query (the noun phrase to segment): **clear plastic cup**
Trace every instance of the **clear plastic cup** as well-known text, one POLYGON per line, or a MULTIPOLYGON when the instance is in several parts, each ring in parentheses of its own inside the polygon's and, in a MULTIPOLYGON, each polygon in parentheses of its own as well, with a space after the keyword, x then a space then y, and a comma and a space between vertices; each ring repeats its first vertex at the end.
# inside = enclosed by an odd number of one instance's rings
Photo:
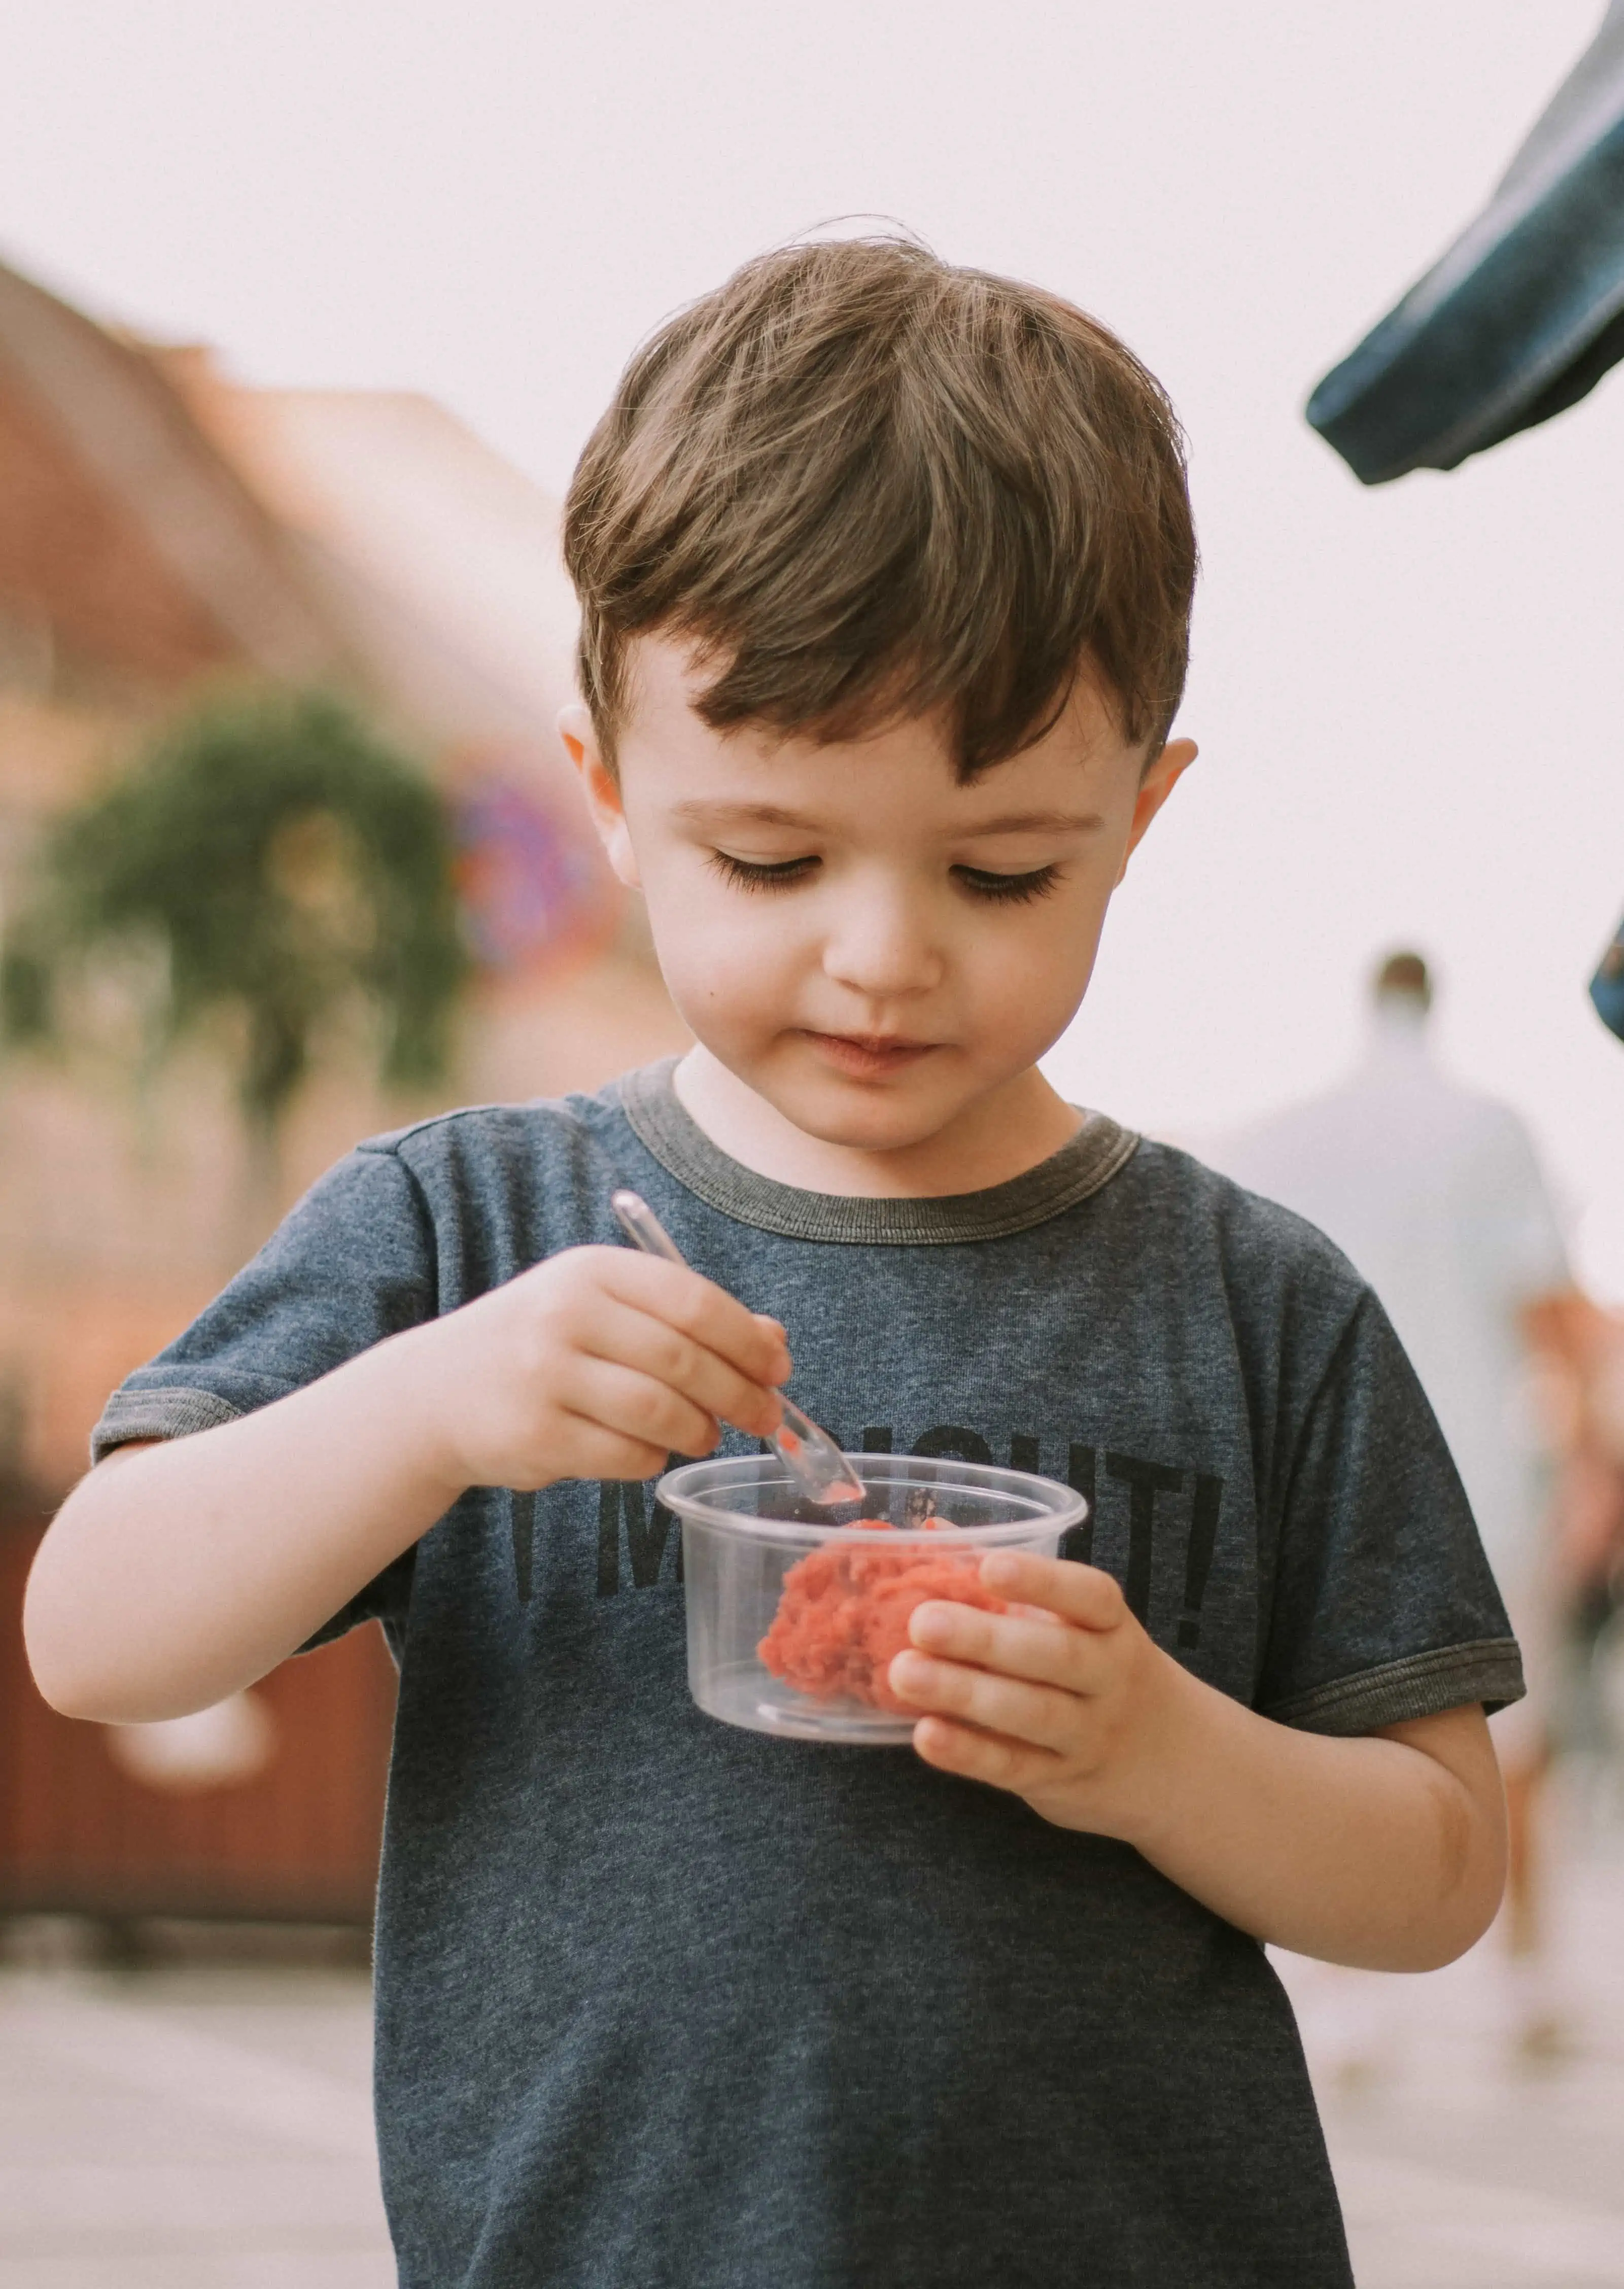
POLYGON ((884 1679, 889 1660, 906 1641, 906 1616, 924 1597, 959 1597, 980 1603, 979 1559, 991 1550, 1017 1549, 1053 1557, 1063 1533, 1084 1519, 1087 1503, 1070 1487, 1032 1474, 942 1458, 883 1455, 848 1456, 867 1494, 859 1525, 855 1503, 832 1512, 808 1501, 774 1454, 688 1464, 662 1479, 657 1496, 682 1522, 689 1676, 693 1698, 707 1712, 735 1726, 801 1740, 880 1744, 909 1741, 915 1718, 900 1709, 884 1679))

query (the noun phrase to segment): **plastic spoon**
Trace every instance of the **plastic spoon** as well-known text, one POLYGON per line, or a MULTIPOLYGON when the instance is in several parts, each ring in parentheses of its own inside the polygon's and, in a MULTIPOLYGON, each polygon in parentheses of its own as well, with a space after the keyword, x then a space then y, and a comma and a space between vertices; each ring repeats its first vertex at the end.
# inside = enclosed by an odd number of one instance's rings
MULTIPOLYGON (((865 1501, 865 1491, 832 1438, 791 1401, 779 1393, 782 1417, 779 1427, 771 1436, 770 1445, 809 1497, 823 1506, 865 1501)), ((618 1190, 611 1195, 610 1206, 625 1235, 643 1251, 681 1265, 685 1260, 642 1197, 629 1190, 618 1190)))

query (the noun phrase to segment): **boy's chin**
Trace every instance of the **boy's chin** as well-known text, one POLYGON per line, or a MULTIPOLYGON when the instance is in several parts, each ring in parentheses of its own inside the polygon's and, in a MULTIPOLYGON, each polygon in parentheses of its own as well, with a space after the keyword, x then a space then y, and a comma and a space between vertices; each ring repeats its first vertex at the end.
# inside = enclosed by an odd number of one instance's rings
POLYGON ((951 1127, 966 1108, 959 1094, 917 1073, 880 1084, 851 1081, 837 1075, 775 1075, 761 1092, 782 1115, 803 1133, 825 1144, 868 1153, 902 1152, 927 1144, 951 1127))

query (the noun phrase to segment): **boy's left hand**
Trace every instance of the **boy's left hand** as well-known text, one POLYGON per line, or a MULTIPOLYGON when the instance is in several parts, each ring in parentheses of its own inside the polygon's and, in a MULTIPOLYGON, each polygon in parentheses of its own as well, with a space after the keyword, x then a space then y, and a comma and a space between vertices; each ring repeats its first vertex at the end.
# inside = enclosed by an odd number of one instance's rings
POLYGON ((893 1692, 921 1712, 913 1745, 932 1766, 1016 1793, 1053 1824, 1134 1840, 1155 1816, 1158 1775, 1166 1775, 1190 1693, 1203 1690, 1182 1667, 1156 1646, 1128 1608, 1115 1578, 1092 1566, 1001 1552, 982 1561, 983 1587, 1017 1608, 1003 1615, 948 1600, 922 1603, 911 1618, 912 1647, 894 1658, 888 1674, 893 1692))

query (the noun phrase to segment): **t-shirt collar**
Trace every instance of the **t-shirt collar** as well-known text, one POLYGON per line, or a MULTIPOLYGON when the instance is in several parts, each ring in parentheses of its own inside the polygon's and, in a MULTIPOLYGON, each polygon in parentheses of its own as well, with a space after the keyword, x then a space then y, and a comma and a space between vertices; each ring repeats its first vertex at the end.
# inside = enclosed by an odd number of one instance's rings
POLYGON ((742 1223, 792 1239, 848 1245, 939 1245, 983 1241, 1023 1232, 1068 1210, 1105 1186, 1132 1158, 1141 1138, 1101 1113, 1087 1113, 1082 1129, 1058 1151, 1015 1178, 982 1191, 933 1198, 856 1197, 803 1191, 756 1173, 722 1152, 697 1123, 677 1097, 673 1057, 628 1074, 617 1085, 621 1107, 639 1140, 669 1173, 709 1206, 742 1223))

